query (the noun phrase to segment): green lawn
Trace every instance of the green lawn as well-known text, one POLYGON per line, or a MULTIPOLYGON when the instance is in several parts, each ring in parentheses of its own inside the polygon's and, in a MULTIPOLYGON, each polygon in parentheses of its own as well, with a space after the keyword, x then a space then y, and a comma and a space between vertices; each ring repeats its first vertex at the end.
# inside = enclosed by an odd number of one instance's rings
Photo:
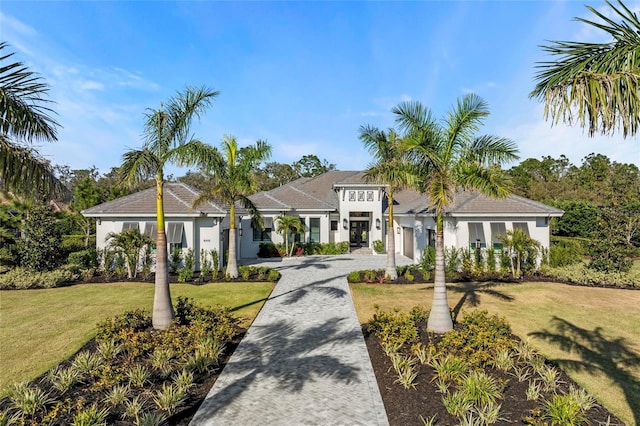
MULTIPOLYGON (((94 335, 96 323, 129 310, 140 308, 152 311, 154 285, 135 283, 111 283, 107 284, 84 284, 54 289, 0 291, 0 390, 14 382, 34 379, 77 351, 94 335)), ((248 327, 259 311, 274 285, 270 283, 216 283, 197 286, 182 284, 171 284, 171 293, 174 300, 179 296, 193 298, 198 304, 207 305, 221 304, 234 309, 236 315, 242 319, 242 325, 248 327)))
MULTIPOLYGON (((483 309, 505 316, 509 321, 515 334, 528 340, 550 359, 556 360, 576 381, 594 395, 603 404, 630 425, 640 425, 640 291, 585 287, 548 283, 526 283, 522 284, 448 284, 448 301, 453 310, 483 309)), ((409 309, 416 305, 430 308, 433 293, 431 285, 398 285, 354 284, 351 288, 360 321, 365 324, 374 313, 374 304, 385 310, 396 308, 409 309)))

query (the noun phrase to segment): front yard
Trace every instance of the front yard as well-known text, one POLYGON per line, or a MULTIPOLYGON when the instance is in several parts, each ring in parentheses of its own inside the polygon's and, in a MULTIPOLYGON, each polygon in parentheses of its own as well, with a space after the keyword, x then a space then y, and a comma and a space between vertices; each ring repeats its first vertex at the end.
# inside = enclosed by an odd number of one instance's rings
MULTIPOLYGON (((640 411, 640 307, 640 291, 574 286, 552 283, 498 284, 489 283, 472 284, 448 284, 448 301, 454 312, 475 309, 482 309, 505 316, 515 333, 523 339, 528 340, 547 357, 556 362, 575 380, 613 412, 630 425, 637 425, 640 411)), ((427 309, 431 306, 433 284, 404 285, 352 284, 351 288, 360 322, 364 324, 374 315, 376 305, 382 310, 398 308, 408 312, 414 305, 420 305, 427 309)))
MULTIPOLYGON (((73 354, 94 336, 96 323, 131 310, 141 308, 152 311, 154 285, 139 283, 111 283, 107 284, 83 284, 54 289, 1 291, 0 299, 0 357, 2 364, 0 379, 0 390, 12 383, 34 379, 73 354)), ((260 309, 273 288, 274 283, 216 283, 199 286, 183 284, 171 284, 171 291, 174 301, 179 296, 192 298, 200 305, 223 305, 235 310, 234 314, 242 318, 241 326, 248 327, 260 309)))

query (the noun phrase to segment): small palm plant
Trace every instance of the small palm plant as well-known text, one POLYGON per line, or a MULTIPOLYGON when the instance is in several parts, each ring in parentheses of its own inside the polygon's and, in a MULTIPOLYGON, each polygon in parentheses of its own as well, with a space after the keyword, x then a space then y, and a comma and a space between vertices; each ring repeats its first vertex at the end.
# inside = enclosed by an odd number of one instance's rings
POLYGON ((277 217, 275 221, 276 225, 276 232, 282 234, 285 240, 285 251, 287 256, 291 256, 293 252, 295 246, 295 242, 292 242, 291 249, 289 252, 289 237, 293 235, 298 235, 305 232, 306 228, 305 224, 301 221, 299 217, 282 215, 277 217))

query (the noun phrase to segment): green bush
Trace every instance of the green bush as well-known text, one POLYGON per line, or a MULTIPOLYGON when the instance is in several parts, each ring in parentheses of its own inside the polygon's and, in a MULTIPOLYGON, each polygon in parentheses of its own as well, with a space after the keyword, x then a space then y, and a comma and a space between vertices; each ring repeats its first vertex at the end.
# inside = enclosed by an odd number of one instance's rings
POLYGON ((424 272, 429 272, 435 270, 435 255, 436 255, 434 247, 429 246, 423 250, 422 257, 420 265, 420 269, 424 272))
POLYGON ((552 267, 561 267, 577 263, 581 261, 583 254, 583 247, 581 242, 570 238, 554 238, 555 242, 549 249, 549 265, 552 267))
POLYGON ((376 312, 370 321, 367 327, 368 331, 375 334, 381 341, 382 345, 388 345, 400 348, 404 345, 414 343, 418 340, 418 330, 412 313, 408 313, 395 311, 391 312, 382 312, 376 309, 376 312))
POLYGON ((359 271, 353 271, 349 273, 347 277, 347 281, 350 283, 361 283, 362 281, 361 276, 361 272, 359 271))
POLYGON ((68 259, 69 264, 77 265, 85 269, 94 268, 98 268, 98 257, 96 249, 87 249, 85 250, 78 251, 69 254, 68 259))
POLYGON ((379 240, 375 240, 373 243, 373 248, 376 253, 379 254, 383 253, 385 250, 385 245, 383 241, 379 240))
POLYGON ((636 269, 626 273, 614 272, 609 273, 599 271, 589 268, 583 263, 576 264, 555 268, 551 268, 544 273, 555 280, 570 282, 583 285, 608 286, 625 286, 636 287, 640 286, 640 270, 636 269))
POLYGON ((267 280, 271 282, 276 282, 280 279, 281 275, 280 272, 277 271, 273 269, 270 269, 267 276, 267 280))
POLYGON ((260 243, 259 245, 259 249, 257 255, 257 256, 261 258, 265 258, 280 257, 280 254, 275 244, 270 242, 268 243, 260 243))
POLYGON ((171 251, 170 255, 169 264, 169 268, 171 273, 175 273, 179 270, 182 263, 183 257, 183 253, 181 248, 177 247, 176 247, 171 251))
POLYGON ((495 358, 496 353, 500 350, 509 349, 514 345, 511 336, 511 329, 505 318, 497 315, 490 316, 486 310, 464 313, 461 323, 462 327, 445 333, 441 341, 438 345, 438 350, 442 353, 450 353, 465 358, 471 366, 483 366, 495 358))
POLYGON ((66 285, 79 279, 80 277, 79 273, 70 267, 62 267, 55 270, 47 272, 37 272, 22 268, 15 268, 4 274, 0 275, 0 289, 24 289, 47 288, 53 288, 66 285))

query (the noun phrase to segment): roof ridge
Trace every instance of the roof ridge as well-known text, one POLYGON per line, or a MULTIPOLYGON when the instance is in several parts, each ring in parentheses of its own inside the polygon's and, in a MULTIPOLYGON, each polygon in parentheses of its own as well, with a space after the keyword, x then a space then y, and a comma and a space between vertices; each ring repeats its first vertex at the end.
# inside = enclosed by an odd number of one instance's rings
MULTIPOLYGON (((189 210, 189 211, 193 211, 193 209, 191 205, 185 201, 176 193, 169 187, 172 185, 170 185, 166 188, 166 192, 167 192, 174 197, 182 204, 186 206, 189 210)), ((173 182, 170 184, 174 184, 173 182)))
POLYGON ((264 191, 263 193, 265 197, 266 197, 286 207, 290 209, 292 209, 293 208, 289 205, 276 198, 269 194, 270 191, 264 191))
MULTIPOLYGON (((193 194, 196 198, 201 195, 201 193, 198 189, 191 186, 182 182, 175 182, 174 184, 182 185, 185 189, 193 194)), ((226 213, 226 210, 225 210, 211 200, 210 200, 206 203, 218 210, 222 213, 226 213)))

